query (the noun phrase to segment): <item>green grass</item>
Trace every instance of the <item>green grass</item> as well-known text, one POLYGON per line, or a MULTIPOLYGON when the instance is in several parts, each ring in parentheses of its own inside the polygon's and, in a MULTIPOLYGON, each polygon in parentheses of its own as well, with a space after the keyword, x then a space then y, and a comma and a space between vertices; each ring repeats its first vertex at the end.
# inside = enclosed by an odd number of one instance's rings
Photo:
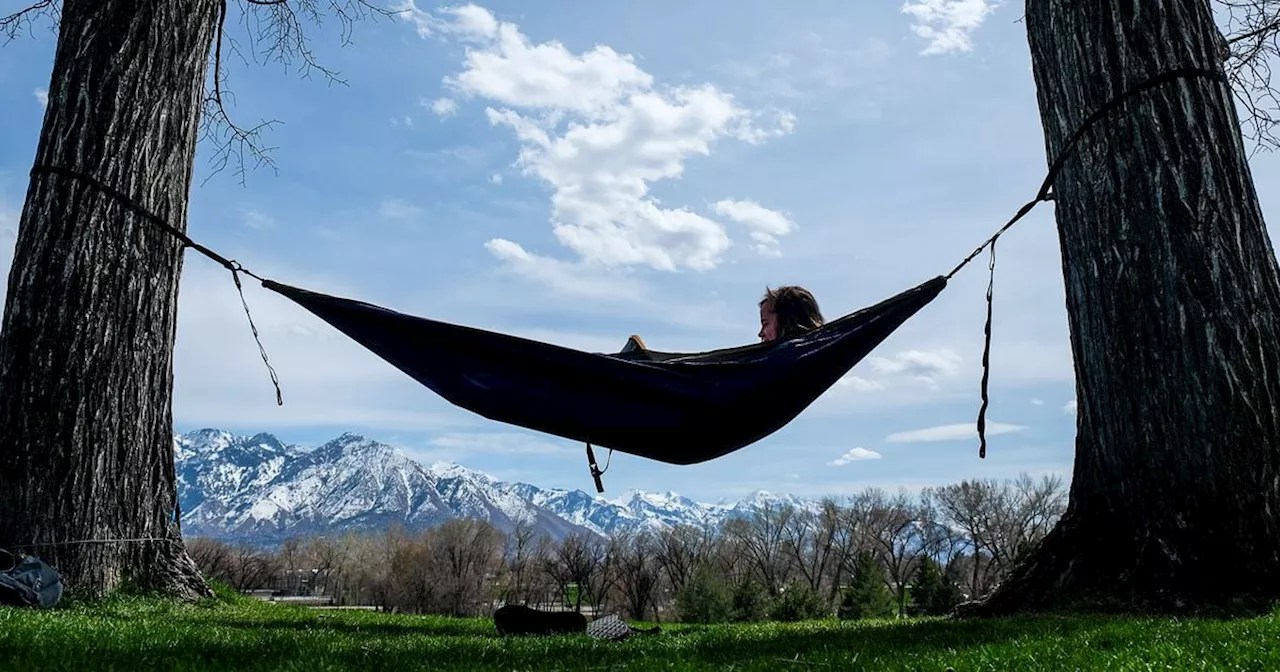
POLYGON ((620 643, 599 642, 582 636, 498 638, 489 620, 318 610, 265 603, 226 594, 192 605, 135 597, 118 597, 94 604, 70 604, 48 611, 0 608, 0 667, 16 670, 338 670, 523 670, 527 669, 748 670, 1100 670, 1280 670, 1280 616, 1232 620, 1191 620, 1094 617, 1041 617, 955 622, 932 620, 698 626, 664 625, 665 632, 620 643))

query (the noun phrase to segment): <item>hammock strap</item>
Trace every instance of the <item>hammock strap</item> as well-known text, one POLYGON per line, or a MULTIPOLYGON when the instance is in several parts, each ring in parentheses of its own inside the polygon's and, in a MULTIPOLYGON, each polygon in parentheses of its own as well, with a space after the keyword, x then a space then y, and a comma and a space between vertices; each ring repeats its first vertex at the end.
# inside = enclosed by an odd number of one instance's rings
POLYGON ((990 246, 989 281, 986 295, 987 315, 984 327, 984 347, 982 359, 983 373, 981 381, 981 405, 977 421, 977 430, 979 437, 979 457, 985 459, 987 442, 985 433, 987 412, 989 400, 990 355, 992 323, 992 291, 994 278, 995 244, 999 237, 1034 208, 1039 202, 1054 200, 1053 185, 1060 170, 1086 132, 1095 124, 1130 98, 1156 86, 1182 78, 1207 78, 1230 86, 1226 75, 1219 71, 1193 67, 1185 67, 1171 70, 1142 81, 1127 89, 1104 104, 1083 121, 1051 164, 1047 174, 1035 198, 1023 205, 1012 218, 963 260, 944 277, 949 280, 986 248, 990 246))
POLYGON ((236 261, 228 259, 191 239, 186 233, 170 224, 139 204, 127 195, 87 174, 61 167, 37 163, 30 171, 31 177, 41 174, 50 174, 83 182, 116 201, 142 218, 178 239, 185 248, 190 248, 209 258, 230 271, 261 357, 267 368, 276 393, 277 405, 283 405, 282 395, 277 374, 269 361, 243 292, 243 287, 238 274, 242 273, 263 282, 261 277, 246 269, 236 261))
POLYGON ((601 476, 606 472, 610 465, 613 452, 612 448, 609 449, 609 455, 604 469, 599 469, 591 443, 585 443, 590 472, 593 478, 598 493, 604 492, 601 476))

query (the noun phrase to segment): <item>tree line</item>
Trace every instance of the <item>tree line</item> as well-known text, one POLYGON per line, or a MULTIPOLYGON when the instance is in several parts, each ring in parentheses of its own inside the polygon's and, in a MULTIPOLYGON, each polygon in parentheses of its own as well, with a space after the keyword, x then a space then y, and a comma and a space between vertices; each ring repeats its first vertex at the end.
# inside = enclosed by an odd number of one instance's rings
POLYGON ((209 538, 189 539, 190 552, 204 575, 243 591, 268 589, 284 594, 329 596, 336 604, 372 606, 382 610, 482 617, 500 603, 518 603, 545 609, 620 613, 637 620, 678 620, 700 622, 925 615, 944 614, 961 601, 981 598, 997 588, 1017 561, 1042 540, 1064 512, 1067 496, 1061 477, 1021 475, 1015 479, 965 481, 912 494, 869 488, 851 496, 823 498, 813 510, 775 502, 710 529, 686 525, 608 535, 576 534, 556 540, 523 523, 506 533, 483 519, 459 518, 422 531, 396 526, 378 532, 289 538, 272 550, 209 538))

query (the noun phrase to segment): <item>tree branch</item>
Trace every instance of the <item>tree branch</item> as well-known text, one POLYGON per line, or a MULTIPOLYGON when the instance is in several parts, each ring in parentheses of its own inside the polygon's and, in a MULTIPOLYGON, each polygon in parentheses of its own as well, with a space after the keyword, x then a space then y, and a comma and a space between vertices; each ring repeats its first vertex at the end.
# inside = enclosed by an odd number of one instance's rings
POLYGON ((1226 26, 1221 45, 1225 68, 1235 95, 1243 110, 1242 133, 1255 144, 1250 155, 1262 149, 1280 149, 1280 98, 1272 81, 1271 60, 1280 55, 1277 37, 1280 33, 1280 0, 1214 0, 1215 4, 1225 12, 1226 26))
POLYGON ((60 13, 60 6, 53 0, 40 0, 27 7, 4 17, 0 19, 0 34, 5 35, 5 44, 17 38, 20 30, 31 26, 34 18, 43 15, 50 15, 56 26, 60 13))
MULTIPOLYGON (((327 11, 336 16, 342 27, 342 46, 349 45, 354 22, 367 17, 392 16, 401 12, 375 6, 368 0, 240 0, 241 21, 247 32, 251 57, 263 56, 264 61, 276 61, 288 66, 298 60, 303 78, 309 78, 312 70, 320 71, 329 83, 346 84, 336 72, 321 65, 312 52, 300 14, 318 27, 327 11), (264 45, 260 53, 255 48, 259 42, 264 45)), ((222 0, 214 48, 213 76, 210 90, 206 96, 202 121, 204 136, 213 146, 214 152, 210 159, 213 169, 206 182, 233 162, 240 182, 244 185, 246 157, 252 160, 256 167, 268 166, 275 170, 275 163, 269 153, 274 149, 263 144, 262 134, 281 121, 277 120, 263 121, 251 127, 241 126, 232 120, 226 104, 225 74, 222 67, 223 43, 247 65, 248 61, 236 42, 226 33, 227 0, 222 0)))

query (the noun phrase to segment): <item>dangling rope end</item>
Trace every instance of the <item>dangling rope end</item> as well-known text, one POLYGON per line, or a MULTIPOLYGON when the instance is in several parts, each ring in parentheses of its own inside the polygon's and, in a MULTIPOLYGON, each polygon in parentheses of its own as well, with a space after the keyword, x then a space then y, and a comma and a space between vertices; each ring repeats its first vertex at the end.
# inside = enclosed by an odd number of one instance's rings
POLYGON ((981 405, 977 421, 977 430, 980 442, 979 458, 985 460, 986 450, 986 414, 989 403, 989 386, 993 296, 994 272, 996 257, 995 242, 993 238, 990 247, 989 272, 989 282, 986 295, 987 313, 984 329, 984 346, 982 360, 983 373, 981 381, 981 405))
POLYGON ((275 389, 278 407, 283 405, 282 393, 277 374, 270 363, 266 352, 260 338, 259 333, 253 321, 250 311, 243 293, 243 287, 238 274, 242 272, 261 281, 262 279, 245 269, 236 261, 230 260, 226 265, 230 270, 252 332, 254 339, 258 346, 261 357, 268 370, 273 385, 275 389))

